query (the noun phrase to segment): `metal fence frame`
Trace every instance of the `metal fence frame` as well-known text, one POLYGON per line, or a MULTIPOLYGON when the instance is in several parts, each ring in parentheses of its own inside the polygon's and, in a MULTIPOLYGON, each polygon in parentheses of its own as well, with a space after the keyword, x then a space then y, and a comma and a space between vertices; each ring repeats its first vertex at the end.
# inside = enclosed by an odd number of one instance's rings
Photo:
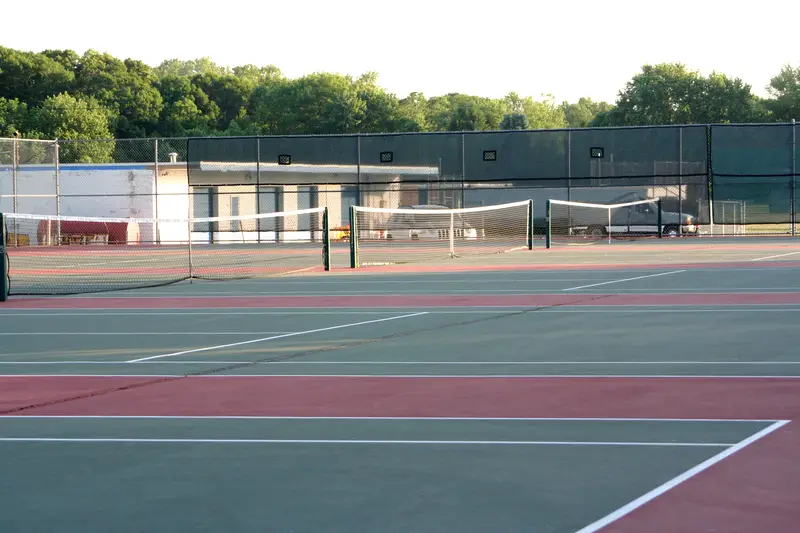
MULTIPOLYGON (((62 191, 61 175, 64 169, 90 162, 145 165, 154 176, 153 189, 140 195, 153 197, 153 218, 159 218, 159 199, 164 193, 158 189, 158 175, 168 167, 185 166, 190 194, 195 191, 192 181, 192 147, 200 142, 225 143, 243 143, 252 140, 253 158, 232 158, 243 163, 253 163, 256 187, 284 185, 265 175, 264 146, 284 140, 295 146, 303 142, 310 146, 337 143, 347 147, 347 154, 335 154, 337 160, 351 161, 353 168, 350 178, 338 180, 339 184, 355 187, 359 204, 363 205, 366 193, 384 186, 388 183, 369 179, 367 169, 376 163, 364 154, 364 144, 379 145, 384 141, 390 145, 405 146, 410 142, 426 153, 419 161, 432 161, 439 155, 439 171, 435 179, 400 179, 398 188, 416 183, 425 185, 427 194, 455 207, 466 207, 471 189, 479 184, 500 190, 507 182, 523 191, 529 189, 560 188, 569 201, 579 190, 620 186, 635 182, 677 188, 679 215, 686 208, 684 197, 685 187, 699 187, 699 180, 703 180, 708 206, 708 225, 713 228, 715 223, 725 223, 714 211, 714 201, 731 201, 722 194, 726 187, 736 189, 739 184, 724 183, 725 174, 715 170, 715 160, 720 161, 719 140, 715 140, 715 133, 724 134, 738 129, 759 128, 772 131, 776 128, 791 128, 791 165, 785 173, 755 172, 748 174, 726 174, 731 179, 742 178, 744 185, 757 188, 761 179, 767 185, 767 178, 787 179, 787 223, 791 226, 790 235, 797 235, 798 218, 797 185, 797 131, 800 126, 793 121, 789 123, 751 124, 677 125, 478 132, 440 132, 376 134, 170 138, 73 140, 54 140, 0 139, 0 143, 11 143, 16 147, 20 143, 48 143, 55 146, 55 214, 62 214, 62 201, 68 197, 95 198, 99 201, 118 194, 102 190, 103 183, 87 183, 85 191, 62 191), (611 165, 613 175, 606 177, 604 163, 598 164, 598 176, 588 175, 574 165, 577 160, 585 170, 582 158, 589 154, 578 154, 575 141, 586 136, 613 139, 616 134, 622 137, 629 131, 639 131, 656 136, 664 129, 678 130, 678 146, 675 161, 663 161, 673 165, 662 172, 658 168, 659 160, 652 159, 653 170, 639 174, 622 175, 611 165), (555 164, 560 156, 544 154, 553 164, 551 172, 531 168, 532 177, 516 176, 504 179, 470 175, 479 155, 469 148, 484 139, 519 139, 525 136, 543 143, 528 150, 518 149, 516 156, 531 155, 549 145, 558 147, 558 153, 563 152, 563 167, 555 164), (685 167, 693 161, 684 159, 685 131, 703 130, 706 142, 705 167, 702 173, 685 167), (452 168, 442 177, 442 157, 446 155, 452 168), (438 154, 436 147, 448 144, 448 154, 438 154)), ((18 193, 17 176, 21 164, 15 154, 10 161, 13 203, 11 210, 18 213, 20 199, 26 196, 18 193)), ((775 146, 775 150, 785 155, 786 146, 775 146)), ((254 209, 260 210, 260 200, 255 198, 254 209)), ((693 133, 695 145, 700 134, 693 133)))

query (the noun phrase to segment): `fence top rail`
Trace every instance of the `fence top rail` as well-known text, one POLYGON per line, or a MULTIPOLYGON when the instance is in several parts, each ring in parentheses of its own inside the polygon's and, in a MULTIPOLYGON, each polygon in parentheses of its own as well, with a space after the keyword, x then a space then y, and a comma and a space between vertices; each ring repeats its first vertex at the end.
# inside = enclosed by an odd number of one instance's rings
POLYGON ((34 139, 22 138, 4 137, 0 137, 0 142, 8 142, 31 143, 52 144, 56 144, 64 141, 59 141, 55 139, 34 139))
POLYGON ((117 138, 71 139, 28 139, 0 137, 0 141, 10 141, 52 143, 114 142, 121 143, 164 141, 235 140, 325 138, 329 137, 340 138, 381 137, 390 136, 394 137, 413 136, 461 135, 510 134, 562 132, 637 130, 656 129, 686 129, 711 128, 789 127, 798 125, 794 120, 787 122, 727 123, 691 124, 635 125, 621 126, 585 127, 513 130, 487 130, 483 131, 465 130, 425 132, 390 132, 368 133, 308 134, 286 135, 254 135, 230 136, 162 137, 117 138))

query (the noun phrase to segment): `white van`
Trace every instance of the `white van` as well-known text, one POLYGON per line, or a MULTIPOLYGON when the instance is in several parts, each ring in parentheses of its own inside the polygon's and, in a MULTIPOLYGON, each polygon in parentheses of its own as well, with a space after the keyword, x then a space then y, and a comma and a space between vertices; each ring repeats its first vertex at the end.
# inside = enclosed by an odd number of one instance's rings
MULTIPOLYGON (((430 213, 415 213, 404 212, 392 214, 387 223, 386 239, 399 241, 410 240, 450 240, 451 216, 447 213, 438 214, 430 213)), ((452 218, 454 239, 473 240, 478 239, 478 230, 468 223, 461 214, 455 213, 452 218)), ((440 205, 415 205, 411 206, 402 206, 398 209, 407 210, 423 210, 427 211, 440 210, 446 211, 450 209, 440 205)))

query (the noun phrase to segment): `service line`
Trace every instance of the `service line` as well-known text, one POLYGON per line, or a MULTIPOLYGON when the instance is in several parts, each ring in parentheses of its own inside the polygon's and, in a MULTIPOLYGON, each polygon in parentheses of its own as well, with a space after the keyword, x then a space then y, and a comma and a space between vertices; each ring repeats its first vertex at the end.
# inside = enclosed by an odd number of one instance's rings
POLYGON ((409 314, 347 324, 309 330, 253 339, 246 341, 239 342, 187 350, 152 356, 126 361, 128 363, 135 363, 193 353, 235 347, 278 339, 310 334, 377 323, 415 317, 428 314, 427 312, 416 312, 418 313, 409 314))

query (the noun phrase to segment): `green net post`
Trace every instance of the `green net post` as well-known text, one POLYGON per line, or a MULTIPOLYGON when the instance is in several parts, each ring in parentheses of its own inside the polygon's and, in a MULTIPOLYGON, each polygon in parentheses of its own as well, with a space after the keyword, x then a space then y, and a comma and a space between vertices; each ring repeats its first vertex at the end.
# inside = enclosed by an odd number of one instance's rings
POLYGON ((546 248, 549 249, 551 248, 552 223, 551 216, 552 211, 551 202, 548 198, 546 206, 546 248))
POLYGON ((0 213, 0 302, 4 302, 8 300, 9 287, 8 270, 8 264, 6 252, 6 234, 5 219, 2 213, 0 213))
MULTIPOLYGON (((657 234, 659 239, 663 237, 663 231, 662 216, 663 212, 662 207, 662 199, 658 197, 657 202, 657 211, 658 209, 657 218, 657 234)), ((682 220, 679 220, 679 235, 682 234, 682 228, 683 224, 682 220)))
POLYGON ((330 236, 329 213, 328 207, 324 207, 322 222, 323 234, 323 265, 325 271, 331 271, 331 245, 330 236))
POLYGON ((534 222, 533 201, 529 199, 528 208, 527 233, 527 241, 528 249, 531 250, 533 249, 534 230, 534 222))
POLYGON ((357 209, 355 205, 351 205, 350 208, 350 266, 355 269, 358 265, 358 238, 357 213, 357 209))

